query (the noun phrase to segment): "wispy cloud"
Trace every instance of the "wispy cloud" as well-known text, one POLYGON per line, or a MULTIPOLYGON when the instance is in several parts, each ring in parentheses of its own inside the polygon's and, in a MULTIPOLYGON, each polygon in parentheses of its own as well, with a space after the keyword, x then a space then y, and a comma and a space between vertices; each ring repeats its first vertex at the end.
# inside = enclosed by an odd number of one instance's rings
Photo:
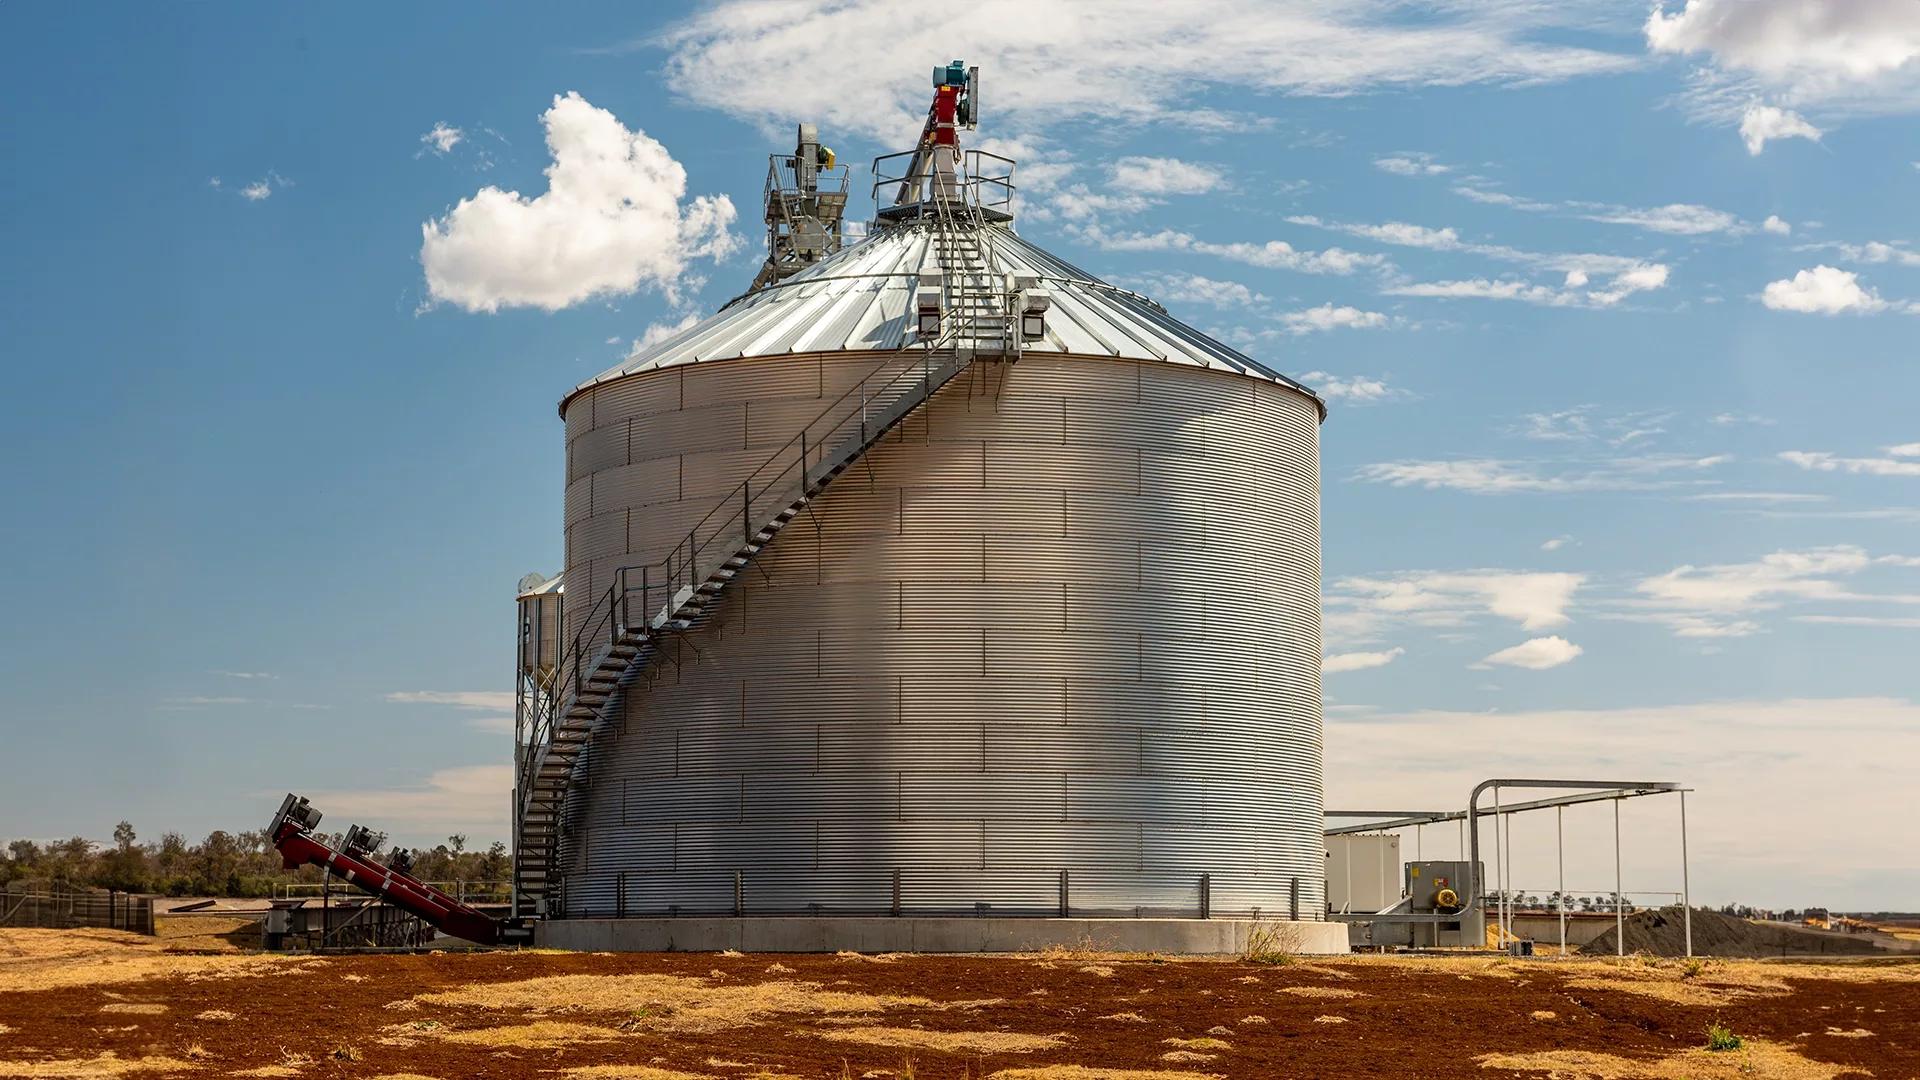
POLYGON ((1404 654, 1405 649, 1396 647, 1387 650, 1377 651, 1359 651, 1328 655, 1322 658, 1322 673, 1330 674, 1383 667, 1404 654))
POLYGON ((458 833, 487 837, 504 837, 509 826, 507 808, 513 784, 512 766, 504 764, 459 767, 435 770, 416 784, 394 788, 368 788, 316 791, 312 796, 315 803, 327 807, 329 815, 343 821, 355 820, 375 821, 396 837, 425 837, 458 833))
POLYGON ((1585 652, 1583 648, 1555 635, 1534 638, 1517 645, 1496 651, 1482 659, 1475 667, 1506 666, 1534 670, 1545 670, 1567 664, 1585 652))
POLYGON ((1793 601, 1920 603, 1920 597, 1904 594, 1862 592, 1842 581, 1878 565, 1903 565, 1899 559, 1876 558, 1853 544, 1826 547, 1776 551, 1752 561, 1701 566, 1685 565, 1641 580, 1635 587, 1638 599, 1627 604, 1625 617, 1666 624, 1681 638, 1747 637, 1764 629, 1757 617, 1793 601))
POLYGON ((479 730, 498 733, 513 731, 514 722, 515 696, 511 691, 395 691, 385 695, 386 701, 402 704, 419 704, 452 708, 463 712, 485 714, 467 717, 468 725, 479 730))
POLYGON ((1362 465, 1355 474, 1357 480, 1394 486, 1456 491, 1480 495, 1659 490, 1701 482, 1686 477, 1728 462, 1727 456, 1648 455, 1597 461, 1554 463, 1500 459, 1409 460, 1362 465))
POLYGON ((799 117, 893 143, 912 137, 925 110, 924 94, 887 64, 846 63, 847 34, 885 43, 898 55, 964 55, 990 72, 1021 73, 990 106, 1012 126, 1040 127, 1089 117, 1130 122, 1167 122, 1214 131, 1249 127, 1254 118, 1216 108, 1205 99, 1218 89, 1288 94, 1344 95, 1382 87, 1549 82, 1633 68, 1638 58, 1569 43, 1562 28, 1585 25, 1589 16, 1546 4, 1448 5, 1404 18, 1374 7, 1352 8, 1289 0, 1252 7, 1229 0, 1197 0, 1173 6, 1152 0, 1112 0, 1093 12, 1051 3, 998 8, 959 22, 925 18, 922 8, 879 0, 801 0, 775 5, 722 0, 640 44, 666 52, 666 79, 676 94, 771 129, 799 117), (741 78, 742 71, 807 71, 805 79, 741 78))
POLYGON ((1341 376, 1321 371, 1308 371, 1300 376, 1301 381, 1316 391, 1323 399, 1344 401, 1353 404, 1375 404, 1391 400, 1408 398, 1412 396, 1407 390, 1391 386, 1382 378, 1361 375, 1341 376))

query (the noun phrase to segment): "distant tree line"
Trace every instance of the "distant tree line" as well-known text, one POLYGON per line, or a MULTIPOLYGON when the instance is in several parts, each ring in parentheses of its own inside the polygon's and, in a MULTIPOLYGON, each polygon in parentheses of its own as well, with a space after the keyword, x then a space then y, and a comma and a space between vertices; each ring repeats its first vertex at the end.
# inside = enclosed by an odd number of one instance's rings
MULTIPOLYGON (((115 827, 112 843, 106 845, 80 837, 43 845, 27 840, 12 840, 0 862, 0 883, 14 887, 101 888, 175 896, 262 897, 271 895, 276 885, 321 882, 322 870, 309 866, 288 872, 264 830, 232 833, 217 829, 197 844, 189 844, 180 833, 166 832, 156 842, 140 842, 132 825, 124 821, 115 827)), ((508 878, 512 869, 506 845, 497 841, 483 851, 468 850, 466 837, 457 834, 431 849, 387 847, 386 834, 375 834, 375 849, 387 848, 378 860, 391 864, 396 857, 411 860, 411 874, 428 881, 499 882, 508 878)), ((341 844, 340 834, 319 833, 317 837, 332 847, 341 844)))

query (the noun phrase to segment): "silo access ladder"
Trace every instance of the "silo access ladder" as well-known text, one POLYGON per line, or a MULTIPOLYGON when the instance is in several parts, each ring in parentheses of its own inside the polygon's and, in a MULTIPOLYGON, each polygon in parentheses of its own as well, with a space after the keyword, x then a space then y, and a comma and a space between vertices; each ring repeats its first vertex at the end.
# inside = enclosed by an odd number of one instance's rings
POLYGON ((660 660, 679 663, 663 646, 669 638, 697 627, 714 611, 726 589, 800 512, 873 446, 975 361, 1013 361, 1020 351, 1012 282, 993 274, 989 227, 963 189, 956 197, 933 192, 930 245, 941 266, 940 329, 879 364, 744 479, 659 562, 618 568, 563 654, 550 690, 536 696, 527 744, 520 748, 516 782, 515 915, 547 913, 574 771, 599 725, 616 713, 624 690, 660 660))

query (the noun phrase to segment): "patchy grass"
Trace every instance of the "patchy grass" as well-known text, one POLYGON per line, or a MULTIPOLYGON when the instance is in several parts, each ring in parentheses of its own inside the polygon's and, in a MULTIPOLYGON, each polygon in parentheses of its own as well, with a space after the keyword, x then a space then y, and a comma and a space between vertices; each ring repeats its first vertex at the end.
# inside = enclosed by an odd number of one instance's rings
POLYGON ((159 1015, 168 1011, 168 1005, 155 1003, 112 1002, 100 1007, 99 1011, 103 1013, 145 1015, 159 1015))
POLYGON ((1316 999, 1348 999, 1366 996, 1357 991, 1342 988, 1330 987, 1300 986, 1283 988, 1278 992, 1300 997, 1316 999))
POLYGON ((412 1000, 431 1005, 523 1010, 529 1012, 572 1011, 627 1014, 652 1031, 694 1033, 728 1030, 787 1015, 871 1013, 897 1007, 948 1008, 925 998, 831 991, 812 983, 779 981, 720 987, 710 979, 657 974, 636 975, 565 975, 502 983, 474 984, 449 991, 420 995, 412 1000))
POLYGON ((219 1022, 237 1019, 237 1014, 227 1010, 214 1008, 203 1011, 195 1015, 194 1019, 202 1021, 219 1022))
POLYGON ((574 1080, 708 1080, 707 1076, 694 1072, 677 1072, 671 1068, 656 1068, 649 1065, 587 1065, 581 1068, 569 1068, 560 1074, 574 1080))
POLYGON ((1707 1029, 1707 1040, 1706 1049, 1715 1052, 1737 1051, 1744 1044, 1742 1038, 1730 1029, 1719 1024, 1712 1024, 1707 1029))
POLYGON ((1773 1080, 1830 1080, 1849 1071, 1848 1067, 1812 1061, 1790 1049, 1769 1043, 1748 1040, 1739 1051, 1723 1052, 1696 1049, 1650 1061, 1591 1051, 1565 1050, 1518 1054, 1487 1054, 1476 1059, 1482 1068, 1529 1073, 1546 1073, 1553 1080, 1748 1080, 1754 1076, 1773 1080))
POLYGON ((1056 1065, 1031 1068, 1000 1070, 991 1074, 985 1080, 1222 1080, 1219 1074, 1163 1070, 1089 1067, 1077 1065, 1056 1065))
POLYGON ((176 1072, 198 1068, 193 1062, 162 1056, 152 1056, 136 1058, 121 1058, 109 1051, 92 1058, 33 1062, 0 1061, 0 1077, 41 1079, 64 1078, 112 1078, 141 1073, 176 1072))
POLYGON ((1104 1015, 1097 1018, 1102 1020, 1138 1023, 1147 1023, 1146 1018, 1135 1012, 1128 1011, 1104 1015))
POLYGON ((564 1071, 561 1075, 576 1080, 710 1080, 705 1076, 645 1065, 614 1064, 571 1068, 564 1071))
POLYGON ((988 1076, 986 1080, 1222 1080, 1218 1072, 1177 1072, 1163 1068, 1092 1068, 1085 1065, 1044 1065, 1038 1068, 1004 1068, 988 1076))
POLYGON ((1160 1054, 1160 1060, 1172 1063, 1202 1063, 1216 1060, 1218 1055, 1186 1050, 1175 1050, 1160 1054))
POLYGON ((1161 1040, 1163 1044, 1189 1050, 1226 1050, 1231 1049, 1231 1045, 1223 1040, 1211 1037, 1202 1037, 1189 1039, 1174 1037, 1161 1040))
POLYGON ((939 1031, 916 1028, 882 1027, 856 1027, 816 1032, 818 1037, 838 1041, 855 1042, 879 1046, 934 1050, 943 1052, 1006 1053, 1023 1053, 1057 1048, 1067 1042, 1063 1036, 1048 1036, 995 1031, 939 1031))
POLYGON ((1551 1010, 1536 1010, 1530 1013, 1530 1018, 1537 1021, 1551 1021, 1557 1019, 1557 1014, 1551 1010))
POLYGON ((97 929, 68 930, 0 929, 0 993, 22 992, 132 983, 167 977, 202 979, 260 976, 304 969, 312 960, 268 955, 199 955, 177 951, 166 941, 121 931, 97 929))
POLYGON ((500 1048, 556 1049, 584 1042, 603 1042, 623 1038, 623 1032, 617 1029, 583 1024, 542 1020, 533 1023, 460 1030, 441 1028, 423 1029, 421 1034, 456 1044, 500 1048))
POLYGON ((1346 1017, 1328 1014, 1315 1017, 1313 1022, 1327 1024, 1342 1024, 1350 1022, 1346 1017))

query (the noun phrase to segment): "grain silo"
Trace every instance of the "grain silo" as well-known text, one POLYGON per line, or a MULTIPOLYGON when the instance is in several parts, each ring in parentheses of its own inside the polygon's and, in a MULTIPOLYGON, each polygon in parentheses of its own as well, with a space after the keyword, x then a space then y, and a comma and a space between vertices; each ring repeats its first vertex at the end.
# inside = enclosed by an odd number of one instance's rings
MULTIPOLYGON (((545 914, 544 940, 570 947, 1000 948, 1085 939, 1132 947, 1214 952, 1236 947, 1253 919, 1295 923, 1294 947, 1345 950, 1344 927, 1324 923, 1317 428, 1325 409, 1310 390, 1174 319, 1152 299, 1102 282, 1014 232, 1012 161, 958 147, 977 98, 977 71, 936 68, 934 105, 916 149, 875 162, 876 221, 865 239, 842 245, 847 173, 804 125, 794 154, 774 156, 767 186, 769 258, 753 290, 694 327, 644 350, 566 395, 565 592, 557 663, 523 663, 515 869, 521 910, 545 914)), ((554 624, 554 583, 526 583, 522 637, 554 624)))

